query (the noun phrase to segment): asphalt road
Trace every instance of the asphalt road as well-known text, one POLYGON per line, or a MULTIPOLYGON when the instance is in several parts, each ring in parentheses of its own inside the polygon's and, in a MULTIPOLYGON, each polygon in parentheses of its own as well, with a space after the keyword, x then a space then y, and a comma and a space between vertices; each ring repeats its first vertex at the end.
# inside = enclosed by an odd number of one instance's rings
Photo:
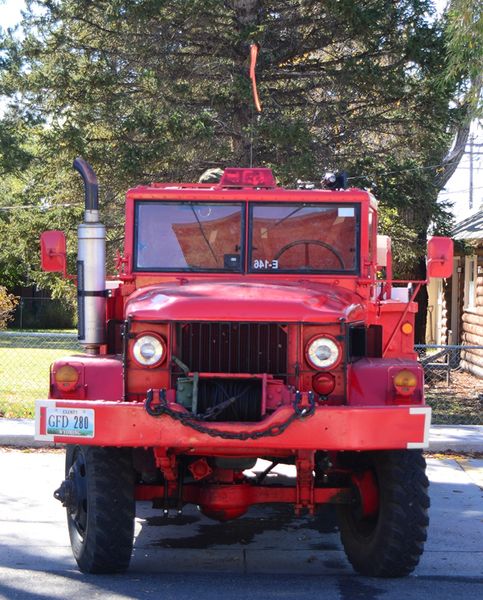
POLYGON ((0 599, 47 600, 60 598, 121 600, 156 598, 167 600, 243 599, 254 600, 314 599, 335 600, 413 600, 431 596, 442 600, 458 598, 469 600, 483 598, 483 521, 482 460, 461 464, 455 460, 430 458, 428 464, 431 483, 431 522, 428 542, 420 564, 409 578, 394 580, 384 580, 365 578, 354 574, 341 549, 333 517, 329 510, 319 519, 293 518, 288 510, 273 507, 253 509, 239 520, 221 525, 202 516, 192 507, 181 516, 165 518, 148 503, 139 503, 134 554, 130 569, 126 574, 115 576, 86 576, 78 572, 70 550, 64 511, 51 495, 63 476, 63 453, 0 449, 0 599))

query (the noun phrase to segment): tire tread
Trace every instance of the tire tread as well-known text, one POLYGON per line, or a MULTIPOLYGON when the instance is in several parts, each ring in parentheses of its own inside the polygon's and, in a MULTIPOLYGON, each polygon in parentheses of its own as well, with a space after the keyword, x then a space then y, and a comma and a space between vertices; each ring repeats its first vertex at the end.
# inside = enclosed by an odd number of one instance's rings
MULTIPOLYGON (((130 449, 92 447, 83 448, 86 466, 88 498, 87 529, 82 540, 68 516, 69 530, 73 552, 80 570, 85 573, 122 573, 128 568, 133 546, 135 509, 134 492, 134 474, 130 449)), ((72 460, 68 451, 66 465, 67 471, 72 460)))
POLYGON ((338 511, 342 543, 348 559, 356 571, 365 575, 379 577, 400 577, 408 575, 418 564, 427 536, 429 499, 428 492, 429 483, 425 472, 426 464, 421 452, 413 450, 405 451, 386 451, 370 453, 381 490, 381 501, 380 516, 372 534, 366 538, 365 543, 354 534, 354 523, 350 514, 350 508, 341 507, 338 511))

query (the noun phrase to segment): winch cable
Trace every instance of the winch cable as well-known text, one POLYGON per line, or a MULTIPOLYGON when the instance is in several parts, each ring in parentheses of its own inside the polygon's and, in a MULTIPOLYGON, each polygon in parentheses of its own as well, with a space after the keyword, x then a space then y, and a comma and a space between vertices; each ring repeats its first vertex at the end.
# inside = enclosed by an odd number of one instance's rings
MULTIPOLYGON (((235 403, 239 399, 250 392, 252 386, 248 385, 237 394, 234 396, 229 396, 229 395, 220 383, 215 382, 216 386, 221 394, 227 398, 218 404, 208 408, 204 413, 195 415, 197 419, 206 421, 211 419, 215 419, 221 412, 235 403)), ((187 376, 189 375, 190 371, 189 367, 185 364, 177 357, 173 355, 172 360, 183 372, 187 376)))
POLYGON ((208 408, 205 413, 196 415, 200 420, 207 420, 212 419, 219 415, 224 410, 235 403, 239 399, 241 398, 249 392, 252 386, 247 386, 239 393, 235 396, 229 397, 229 396, 221 384, 216 383, 218 389, 227 399, 222 402, 218 404, 208 408))

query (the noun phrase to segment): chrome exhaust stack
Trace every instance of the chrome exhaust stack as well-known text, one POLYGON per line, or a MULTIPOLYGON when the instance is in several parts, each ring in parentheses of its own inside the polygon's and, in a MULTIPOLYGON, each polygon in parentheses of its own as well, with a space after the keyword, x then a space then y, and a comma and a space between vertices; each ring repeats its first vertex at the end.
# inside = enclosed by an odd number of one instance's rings
POLYGON ((100 346, 105 343, 106 335, 105 329, 106 311, 106 284, 105 251, 106 233, 104 225, 99 222, 98 195, 98 183, 97 178, 91 166, 83 158, 76 158, 72 166, 79 172, 84 182, 85 194, 85 206, 84 221, 78 227, 77 291, 78 297, 78 338, 88 354, 99 354, 100 346))

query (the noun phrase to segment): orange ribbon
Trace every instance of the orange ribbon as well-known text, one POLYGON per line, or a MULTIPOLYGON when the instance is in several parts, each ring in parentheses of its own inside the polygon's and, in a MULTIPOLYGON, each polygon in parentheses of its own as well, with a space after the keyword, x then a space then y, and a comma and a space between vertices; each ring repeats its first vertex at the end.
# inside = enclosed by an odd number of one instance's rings
POLYGON ((262 112, 262 110, 258 95, 257 88, 255 71, 258 53, 259 48, 257 44, 251 44, 250 49, 250 69, 249 73, 252 84, 252 88, 254 101, 257 112, 262 112))

